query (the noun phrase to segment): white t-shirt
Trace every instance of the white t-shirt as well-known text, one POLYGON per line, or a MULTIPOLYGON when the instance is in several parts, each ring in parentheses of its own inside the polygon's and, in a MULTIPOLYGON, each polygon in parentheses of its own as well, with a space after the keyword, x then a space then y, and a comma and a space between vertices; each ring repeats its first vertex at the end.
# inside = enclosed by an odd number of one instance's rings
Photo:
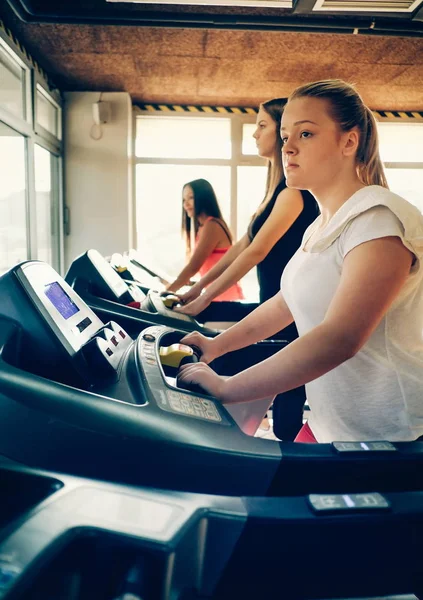
POLYGON ((358 191, 338 210, 314 241, 310 239, 319 224, 321 216, 306 230, 302 244, 285 269, 281 281, 281 289, 285 300, 293 315, 300 335, 304 335, 322 322, 340 281, 343 259, 350 250, 366 241, 387 236, 398 236, 404 244, 416 257, 407 280, 393 304, 369 339, 356 355, 331 371, 306 385, 307 398, 311 411, 309 424, 318 442, 373 440, 413 440, 423 434, 423 270, 421 262, 423 255, 423 217, 419 210, 399 196, 380 186, 369 186, 358 191))

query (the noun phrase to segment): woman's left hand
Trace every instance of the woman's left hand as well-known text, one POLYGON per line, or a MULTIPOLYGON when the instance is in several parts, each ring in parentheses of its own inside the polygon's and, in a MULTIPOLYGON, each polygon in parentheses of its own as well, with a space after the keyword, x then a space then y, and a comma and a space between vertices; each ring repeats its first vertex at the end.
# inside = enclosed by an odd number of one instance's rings
POLYGON ((191 316, 196 316, 208 307, 211 302, 206 296, 207 295, 203 294, 202 295, 185 305, 179 306, 172 309, 177 312, 191 316))
POLYGON ((194 383, 199 385, 208 393, 212 396, 222 401, 225 383, 228 377, 218 376, 209 366, 202 362, 201 363, 187 364, 180 367, 178 375, 178 380, 187 383, 194 383))

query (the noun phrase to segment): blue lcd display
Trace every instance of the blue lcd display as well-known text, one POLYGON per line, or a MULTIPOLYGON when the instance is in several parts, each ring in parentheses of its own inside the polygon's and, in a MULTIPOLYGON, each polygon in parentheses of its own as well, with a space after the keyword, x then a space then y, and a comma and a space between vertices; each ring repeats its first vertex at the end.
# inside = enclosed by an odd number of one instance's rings
POLYGON ((65 292, 58 282, 54 282, 45 286, 44 292, 47 297, 53 305, 58 311, 64 319, 68 319, 79 311, 79 309, 76 305, 65 292))

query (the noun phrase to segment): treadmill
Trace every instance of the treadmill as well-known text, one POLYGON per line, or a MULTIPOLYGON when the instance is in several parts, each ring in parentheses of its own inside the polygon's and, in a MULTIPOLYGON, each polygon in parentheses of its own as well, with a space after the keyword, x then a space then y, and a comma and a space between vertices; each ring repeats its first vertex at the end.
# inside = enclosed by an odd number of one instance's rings
POLYGON ((0 524, 0 597, 13 600, 67 599, 73 600, 219 600, 277 598, 294 600, 419 600, 423 591, 422 559, 423 507, 422 492, 376 493, 268 498, 227 497, 130 487, 29 468, 0 460, 0 483, 2 487, 2 510, 0 524), (336 504, 329 512, 318 508, 330 501, 336 504), (350 508, 340 508, 344 496, 350 508), (307 547, 298 542, 303 539, 307 539, 307 547))
MULTIPOLYGON (((178 388, 176 368, 164 363, 162 349, 177 345, 183 332, 159 324, 142 331, 134 341, 116 321, 104 324, 66 282, 46 263, 30 261, 17 266, 0 278, 0 483, 2 490, 0 529, 0 597, 12 600, 38 600, 42 598, 162 600, 256 600, 267 596, 299 600, 418 600, 423 592, 421 537, 423 533, 422 442, 346 442, 315 445, 273 442, 252 437, 251 411, 232 414, 210 395, 178 388)), ((242 365, 243 357, 234 352, 230 360, 214 367, 229 374, 234 364, 242 365)))
MULTIPOLYGON (((272 398, 256 403, 240 403, 232 410, 200 390, 180 389, 177 379, 177 368, 163 363, 163 350, 179 344, 185 332, 162 325, 145 328, 134 340, 118 321, 103 322, 62 278, 47 263, 29 261, 15 267, 0 278, 0 399, 0 454, 33 467, 123 483, 206 494, 276 496, 377 490, 381 492, 414 491, 423 489, 423 444, 419 442, 390 443, 386 441, 339 442, 312 445, 265 440, 252 436, 272 398)), ((266 346, 255 345, 219 358, 212 366, 221 374, 230 375, 266 357, 266 346)))
POLYGON ((165 290, 166 282, 171 281, 172 277, 171 275, 158 270, 157 267, 147 266, 141 257, 140 253, 133 249, 129 249, 125 254, 113 253, 111 256, 106 258, 124 280, 135 281, 138 285, 143 286, 146 290, 153 289, 160 292, 165 290))
MULTIPOLYGON (((122 278, 130 281, 134 281, 141 286, 146 293, 150 288, 160 292, 164 291, 164 282, 172 280, 172 276, 159 270, 156 266, 147 265, 143 259, 141 253, 134 249, 129 249, 124 255, 116 253, 111 256, 109 261, 122 278)), ((200 314, 200 320, 204 322, 216 322, 231 323, 240 321, 258 307, 259 303, 244 301, 220 301, 213 302, 200 314)), ((190 286, 185 286, 182 290, 188 290, 190 286)))
POLYGON ((74 260, 66 274, 65 279, 85 301, 101 318, 110 319, 120 319, 121 324, 127 328, 129 333, 140 333, 139 324, 152 325, 160 323, 172 327, 182 329, 187 332, 198 331, 208 336, 214 336, 222 329, 226 328, 253 310, 258 305, 246 303, 242 310, 228 316, 228 306, 235 304, 242 307, 242 303, 222 302, 215 302, 199 315, 200 320, 186 315, 174 312, 172 308, 177 298, 174 294, 167 294, 167 298, 159 291, 147 288, 136 280, 120 277, 126 273, 120 272, 95 249, 90 249, 74 260))

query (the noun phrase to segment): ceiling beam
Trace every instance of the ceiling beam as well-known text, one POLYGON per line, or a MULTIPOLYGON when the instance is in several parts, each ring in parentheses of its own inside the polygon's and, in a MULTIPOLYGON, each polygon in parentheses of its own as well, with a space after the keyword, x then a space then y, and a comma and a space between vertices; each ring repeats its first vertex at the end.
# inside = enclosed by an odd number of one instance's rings
POLYGON ((296 0, 294 12, 281 12, 280 16, 270 16, 256 12, 250 14, 191 12, 167 12, 156 10, 129 11, 122 8, 111 8, 113 4, 104 2, 105 6, 103 10, 85 9, 75 13, 63 11, 65 4, 55 2, 50 10, 43 9, 35 11, 30 0, 5 0, 22 21, 29 23, 48 23, 128 26, 236 30, 282 31, 318 33, 361 34, 380 36, 423 37, 423 20, 412 20, 401 15, 397 18, 367 14, 330 15, 310 14, 310 6, 315 4, 315 0, 296 0))

